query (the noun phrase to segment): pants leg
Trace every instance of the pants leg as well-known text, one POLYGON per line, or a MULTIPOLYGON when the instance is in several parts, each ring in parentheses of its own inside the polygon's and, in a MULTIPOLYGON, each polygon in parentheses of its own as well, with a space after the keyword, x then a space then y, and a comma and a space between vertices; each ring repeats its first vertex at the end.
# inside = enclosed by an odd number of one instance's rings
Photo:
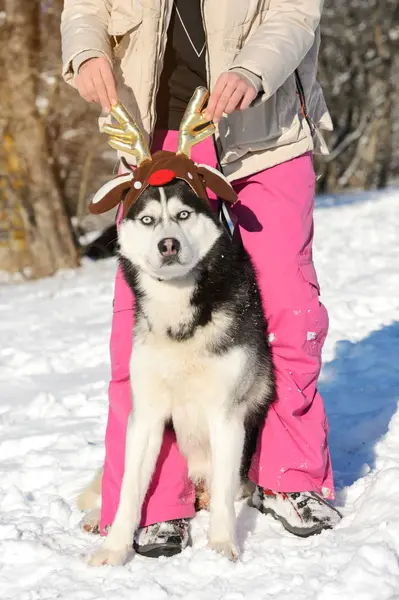
POLYGON ((317 381, 321 366, 321 352, 328 328, 328 316, 325 307, 319 302, 319 288, 312 258, 313 218, 315 179, 311 155, 307 154, 237 182, 235 186, 241 202, 233 209, 244 245, 252 257, 257 271, 269 332, 277 379, 277 399, 271 408, 260 436, 250 475, 253 480, 263 487, 285 492, 304 491, 317 491, 327 497, 333 497, 333 481, 327 441, 328 428, 322 399, 317 389, 317 381))
MULTIPOLYGON (((115 285, 113 318, 110 344, 111 366, 111 381, 109 387, 109 408, 105 442, 105 455, 102 494, 100 530, 104 534, 105 528, 113 522, 119 502, 120 491, 124 468, 125 447, 127 423, 132 404, 131 385, 129 377, 129 366, 133 340, 134 310, 134 298, 119 268, 115 285)), ((157 522, 193 516, 195 512, 194 508, 195 494, 194 486, 189 479, 186 462, 179 452, 174 432, 166 429, 159 458, 143 507, 141 527, 157 522)), ((216 157, 212 140, 207 140, 193 149, 193 159, 197 162, 203 162, 216 167, 216 157)), ((178 132, 171 131, 157 136, 154 141, 153 150, 163 149, 177 150, 178 132)))

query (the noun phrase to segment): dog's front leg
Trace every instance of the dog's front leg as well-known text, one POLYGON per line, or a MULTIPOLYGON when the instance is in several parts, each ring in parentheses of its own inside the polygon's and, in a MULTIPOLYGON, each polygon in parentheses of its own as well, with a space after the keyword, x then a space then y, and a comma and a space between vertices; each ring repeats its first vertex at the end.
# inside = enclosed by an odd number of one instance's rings
POLYGON ((227 415, 222 410, 214 415, 210 427, 210 433, 212 460, 211 498, 210 511, 210 526, 208 538, 210 547, 231 560, 237 560, 239 553, 236 537, 236 520, 234 503, 239 485, 239 475, 244 442, 244 424, 238 415, 227 415))
POLYGON ((127 430, 125 464, 124 476, 122 482, 119 505, 114 521, 102 546, 90 559, 90 565, 97 566, 106 564, 113 565, 123 565, 132 546, 134 533, 140 522, 142 505, 150 482, 161 447, 164 428, 164 420, 159 418, 154 411, 150 415, 134 410, 130 416, 127 430))

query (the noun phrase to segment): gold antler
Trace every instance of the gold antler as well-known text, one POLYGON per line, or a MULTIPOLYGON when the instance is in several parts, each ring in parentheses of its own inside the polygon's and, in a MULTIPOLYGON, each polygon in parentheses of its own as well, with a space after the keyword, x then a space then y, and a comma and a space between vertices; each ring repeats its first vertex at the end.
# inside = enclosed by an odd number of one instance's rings
POLYGON ((111 113, 121 126, 107 125, 103 126, 102 131, 110 136, 108 142, 114 149, 126 152, 135 156, 137 161, 137 166, 146 161, 151 159, 151 154, 142 132, 135 121, 125 107, 120 102, 111 107, 111 113))
POLYGON ((198 87, 195 91, 187 107, 182 120, 179 131, 179 138, 177 154, 184 154, 190 157, 191 147, 196 144, 202 141, 214 133, 216 129, 214 125, 211 121, 207 121, 203 112, 204 106, 209 95, 208 91, 203 87, 198 87))

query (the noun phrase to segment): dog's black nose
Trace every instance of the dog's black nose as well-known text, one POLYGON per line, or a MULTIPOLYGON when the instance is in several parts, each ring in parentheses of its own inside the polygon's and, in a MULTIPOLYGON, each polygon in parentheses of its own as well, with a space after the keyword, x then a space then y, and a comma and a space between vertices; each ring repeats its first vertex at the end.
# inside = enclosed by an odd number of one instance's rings
POLYGON ((180 243, 177 239, 173 238, 163 238, 158 244, 158 248, 160 253, 163 257, 167 257, 176 256, 180 249, 180 243))

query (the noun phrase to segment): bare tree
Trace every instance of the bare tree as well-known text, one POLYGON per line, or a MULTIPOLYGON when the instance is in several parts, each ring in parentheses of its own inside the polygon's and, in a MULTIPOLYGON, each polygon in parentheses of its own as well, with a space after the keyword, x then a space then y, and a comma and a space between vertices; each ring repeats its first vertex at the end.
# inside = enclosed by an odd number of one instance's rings
POLYGON ((349 2, 342 0, 327 0, 322 23, 322 47, 319 72, 323 87, 326 92, 336 131, 330 139, 331 156, 319 166, 322 173, 321 188, 326 191, 352 187, 361 189, 386 186, 393 173, 394 109, 398 96, 398 90, 395 86, 395 70, 398 66, 394 59, 399 47, 399 5, 397 0, 353 0, 349 2))
POLYGON ((24 175, 25 187, 19 191, 21 202, 21 210, 29 252, 31 257, 31 273, 34 278, 53 274, 58 268, 75 267, 79 265, 79 257, 70 222, 66 213, 65 204, 53 165, 53 158, 50 151, 45 124, 39 113, 37 106, 38 54, 40 50, 40 20, 41 6, 39 0, 6 0, 5 5, 7 19, 2 31, 7 41, 7 51, 3 53, 4 58, 9 99, 9 131, 15 142, 24 175))

